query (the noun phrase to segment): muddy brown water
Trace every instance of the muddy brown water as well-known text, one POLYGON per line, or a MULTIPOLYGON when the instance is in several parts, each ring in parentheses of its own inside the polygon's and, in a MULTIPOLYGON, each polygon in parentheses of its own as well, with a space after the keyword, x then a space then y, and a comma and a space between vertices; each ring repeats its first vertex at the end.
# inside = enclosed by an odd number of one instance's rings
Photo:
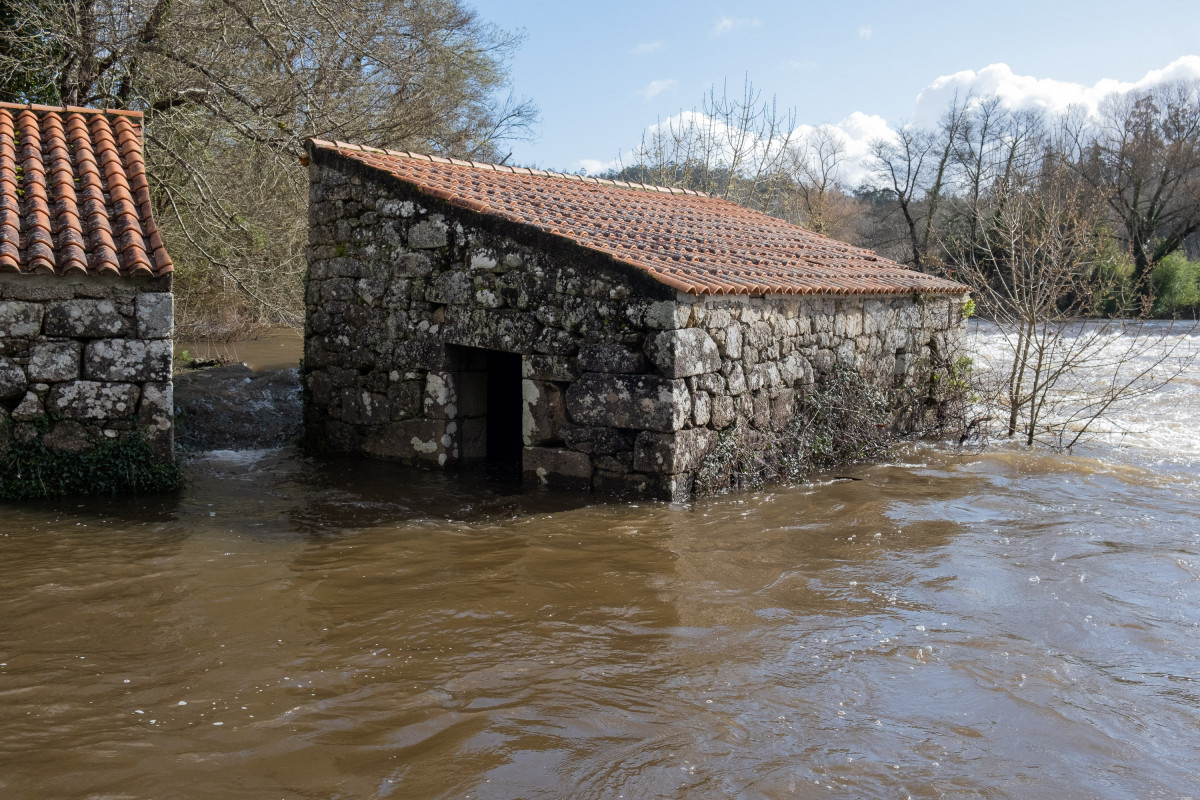
POLYGON ((1200 488, 1195 461, 1105 449, 1066 457, 997 448, 975 453, 912 447, 890 464, 859 467, 811 486, 676 505, 604 503, 583 495, 526 492, 476 476, 446 476, 392 465, 313 460, 289 450, 208 453, 190 458, 187 489, 174 497, 53 501, 0 508, 0 798, 773 798, 780 797, 1179 798, 1200 796, 1200 488))
POLYGON ((185 358, 217 361, 224 364, 244 363, 254 370, 270 370, 297 367, 301 356, 303 344, 302 334, 298 329, 278 328, 265 330, 263 335, 251 340, 229 342, 184 340, 177 342, 174 349, 177 362, 185 358))

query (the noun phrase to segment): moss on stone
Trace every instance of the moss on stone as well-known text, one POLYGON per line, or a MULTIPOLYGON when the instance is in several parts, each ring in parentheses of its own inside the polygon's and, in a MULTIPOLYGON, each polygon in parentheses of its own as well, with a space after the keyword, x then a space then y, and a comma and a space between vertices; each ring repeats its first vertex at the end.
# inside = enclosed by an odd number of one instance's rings
MULTIPOLYGON (((11 430, 2 431, 7 446, 0 458, 0 498, 19 500, 54 496, 96 494, 140 494, 173 491, 182 483, 182 469, 175 459, 164 460, 155 454, 141 429, 131 435, 117 439, 89 437, 90 448, 75 452, 57 451, 46 447, 42 434, 25 441, 11 435, 11 430)), ((43 418, 38 424, 49 426, 50 420, 43 418)))

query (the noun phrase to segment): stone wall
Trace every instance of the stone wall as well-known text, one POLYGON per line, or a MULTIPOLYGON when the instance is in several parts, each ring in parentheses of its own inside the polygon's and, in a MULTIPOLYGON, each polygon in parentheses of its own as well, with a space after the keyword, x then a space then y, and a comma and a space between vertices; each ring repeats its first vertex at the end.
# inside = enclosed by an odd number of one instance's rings
POLYGON ((169 277, 141 279, 0 274, 0 457, 16 442, 28 443, 38 438, 51 454, 85 453, 108 441, 121 441, 142 430, 157 458, 173 461, 172 367, 173 303, 169 277))
POLYGON ((949 353, 962 334, 961 296, 796 297, 792 296, 699 298, 678 292, 600 254, 523 226, 449 206, 364 167, 318 152, 310 169, 310 240, 304 368, 306 439, 319 450, 447 467, 479 460, 488 417, 480 376, 486 350, 520 354, 522 461, 526 482, 677 499, 688 497, 694 473, 719 432, 738 426, 783 427, 794 413, 796 394, 841 365, 889 386, 918 383, 937 353, 949 353))

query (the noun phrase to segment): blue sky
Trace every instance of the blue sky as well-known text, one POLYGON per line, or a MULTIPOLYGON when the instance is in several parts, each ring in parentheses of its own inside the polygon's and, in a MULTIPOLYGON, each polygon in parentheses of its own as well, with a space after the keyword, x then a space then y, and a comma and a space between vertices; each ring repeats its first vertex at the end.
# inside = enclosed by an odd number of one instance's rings
POLYGON ((600 3, 524 0, 468 0, 486 21, 527 34, 512 64, 513 89, 538 103, 542 118, 534 143, 515 143, 511 162, 567 171, 612 160, 638 143, 646 126, 698 105, 710 86, 726 81, 739 93, 744 76, 785 107, 795 107, 803 125, 839 124, 857 114, 857 136, 867 137, 872 125, 896 127, 940 112, 941 100, 955 89, 990 87, 1052 105, 1089 92, 1095 96, 1107 87, 1139 82, 1172 64, 1171 76, 1200 76, 1200 19, 1194 2, 1122 2, 1063 3, 1017 0, 1004 3, 938 2, 669 2, 614 0, 600 3), (939 92, 928 89, 939 78, 951 75, 939 92), (916 99, 926 90, 921 109, 916 99))

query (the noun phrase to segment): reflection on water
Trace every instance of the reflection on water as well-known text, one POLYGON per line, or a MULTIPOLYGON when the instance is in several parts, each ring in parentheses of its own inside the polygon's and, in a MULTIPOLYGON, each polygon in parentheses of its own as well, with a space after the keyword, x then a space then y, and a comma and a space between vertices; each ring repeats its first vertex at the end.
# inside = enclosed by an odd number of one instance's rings
POLYGON ((289 451, 207 454, 189 464, 190 485, 180 498, 6 506, 0 529, 0 794, 6 798, 743 797, 1181 797, 1200 792, 1194 742, 1200 714, 1196 647, 1200 569, 1197 481, 1097 460, 999 451, 970 456, 917 447, 896 464, 861 468, 849 480, 681 506, 594 504, 585 496, 545 494, 385 465, 311 461, 289 451))

